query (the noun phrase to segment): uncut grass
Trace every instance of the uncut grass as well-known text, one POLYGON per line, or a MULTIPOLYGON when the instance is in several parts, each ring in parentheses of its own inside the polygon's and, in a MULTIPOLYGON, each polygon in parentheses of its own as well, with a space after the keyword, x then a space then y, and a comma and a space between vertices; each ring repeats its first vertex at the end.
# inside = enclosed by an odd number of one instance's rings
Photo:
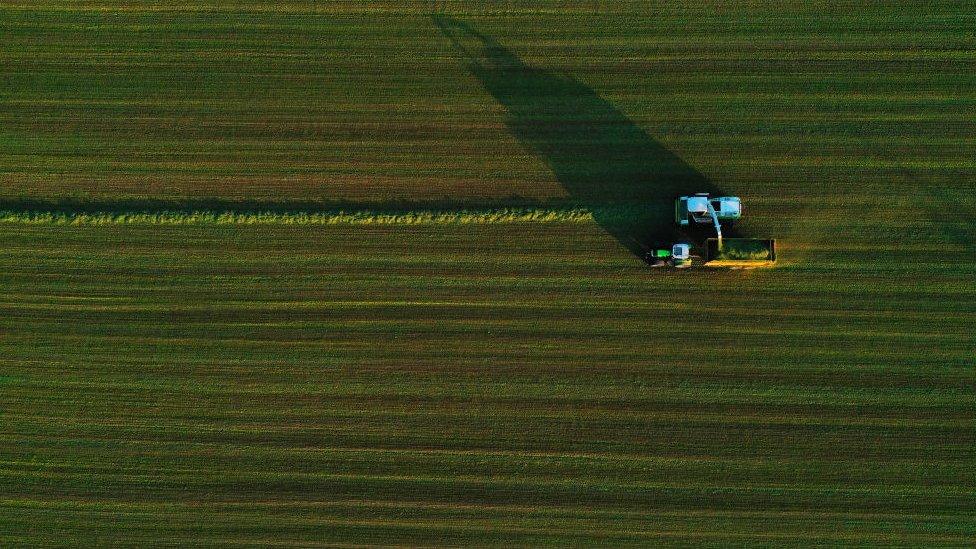
POLYGON ((853 271, 843 241, 822 245, 838 261, 792 265, 766 272, 662 273, 649 271, 594 224, 401 226, 56 226, 8 224, 2 233, 0 323, 4 336, 0 477, 6 489, 1 507, 10 541, 54 535, 25 517, 39 513, 73 534, 119 540, 291 541, 469 543, 479 536, 494 543, 708 541, 716 543, 809 542, 960 544, 974 528, 973 447, 976 437, 971 359, 972 262, 945 262, 940 269, 879 254, 867 255, 853 271), (93 513, 111 513, 114 522, 85 527, 93 513))
MULTIPOLYGON (((0 195, 80 198, 129 197, 346 200, 561 199, 569 195, 564 177, 513 132, 511 114, 482 87, 428 16, 432 3, 292 3, 274 6, 189 1, 177 11, 154 2, 73 6, 51 1, 24 8, 3 7, 0 65, 5 75, 0 160, 0 195)), ((720 186, 748 198, 748 205, 763 206, 771 197, 797 194, 813 202, 819 189, 861 197, 928 194, 972 180, 973 41, 965 4, 954 2, 902 2, 890 7, 857 2, 824 10, 799 2, 775 3, 731 2, 704 8, 697 2, 443 3, 443 11, 474 26, 533 67, 565 75, 608 102, 639 129, 720 186)), ((593 113, 567 111, 551 122, 587 121, 593 113)), ((906 218, 925 214, 908 201, 893 211, 906 218)), ((574 147, 572 134, 558 146, 574 147)), ((648 167, 638 159, 631 168, 648 167)))

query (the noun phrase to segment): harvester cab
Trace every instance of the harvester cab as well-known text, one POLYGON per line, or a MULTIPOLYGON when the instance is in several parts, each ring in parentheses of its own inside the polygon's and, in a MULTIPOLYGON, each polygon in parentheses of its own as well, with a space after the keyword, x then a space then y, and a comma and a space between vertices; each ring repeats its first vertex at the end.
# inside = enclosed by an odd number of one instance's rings
POLYGON ((675 208, 676 222, 681 226, 687 226, 693 222, 705 224, 710 223, 718 224, 720 220, 735 220, 741 218, 741 201, 739 197, 710 197, 708 193, 698 193, 691 196, 681 196, 676 201, 675 208))

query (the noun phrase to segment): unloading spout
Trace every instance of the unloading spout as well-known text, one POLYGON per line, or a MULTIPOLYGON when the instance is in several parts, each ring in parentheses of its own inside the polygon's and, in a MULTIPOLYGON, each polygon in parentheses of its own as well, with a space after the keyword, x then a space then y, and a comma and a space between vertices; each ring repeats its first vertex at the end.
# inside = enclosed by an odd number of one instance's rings
POLYGON ((711 217, 716 230, 719 250, 721 249, 722 239, 722 233, 721 226, 719 220, 718 215, 711 202, 712 201, 707 201, 707 210, 711 217))

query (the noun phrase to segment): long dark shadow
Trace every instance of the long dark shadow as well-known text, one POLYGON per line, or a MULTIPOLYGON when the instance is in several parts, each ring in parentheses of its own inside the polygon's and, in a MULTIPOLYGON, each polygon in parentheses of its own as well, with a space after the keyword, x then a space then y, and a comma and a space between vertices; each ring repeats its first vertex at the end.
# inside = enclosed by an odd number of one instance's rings
MULTIPOLYGON (((644 213, 627 222, 597 217, 597 222, 627 248, 641 257, 649 247, 684 239, 699 240, 707 235, 706 227, 696 228, 692 234, 680 231, 674 222, 674 197, 701 192, 722 195, 722 191, 699 172, 659 143, 592 89, 571 78, 527 65, 515 54, 468 24, 447 15, 432 15, 435 23, 460 54, 470 71, 493 97, 508 110, 507 122, 513 134, 546 162, 573 201, 587 205, 640 205, 644 213)), ((730 229, 724 236, 735 236, 730 229)))

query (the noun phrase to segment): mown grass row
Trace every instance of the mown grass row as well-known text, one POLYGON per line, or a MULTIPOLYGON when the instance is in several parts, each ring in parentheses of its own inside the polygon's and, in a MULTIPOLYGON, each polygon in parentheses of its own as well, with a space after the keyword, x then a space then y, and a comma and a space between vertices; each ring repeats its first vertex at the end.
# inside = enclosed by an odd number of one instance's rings
POLYGON ((13 223, 35 225, 285 225, 464 225, 526 223, 585 223, 593 221, 595 214, 602 219, 632 220, 643 212, 639 207, 601 208, 570 208, 566 209, 528 208, 508 208, 477 210, 421 210, 400 212, 362 211, 306 212, 263 212, 203 211, 189 212, 171 211, 149 212, 84 212, 0 211, 0 223, 13 223))

